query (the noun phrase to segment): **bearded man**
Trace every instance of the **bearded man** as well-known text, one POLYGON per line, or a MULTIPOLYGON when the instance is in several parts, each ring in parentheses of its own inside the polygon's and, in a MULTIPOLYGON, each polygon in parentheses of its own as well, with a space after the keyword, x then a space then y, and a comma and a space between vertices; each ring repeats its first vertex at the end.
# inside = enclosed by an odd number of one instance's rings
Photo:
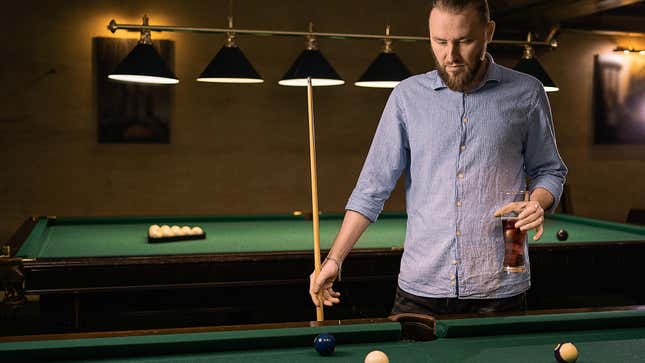
POLYGON ((344 220, 318 276, 311 274, 309 291, 314 304, 319 305, 317 293, 323 291, 323 304, 330 306, 340 301, 340 294, 332 288, 347 255, 369 224, 375 222, 399 177, 405 175, 407 227, 398 283, 392 313, 414 313, 431 314, 519 311, 526 308, 526 292, 530 286, 530 265, 526 246, 526 270, 510 273, 503 270, 504 244, 501 224, 495 216, 500 210, 511 207, 501 201, 502 191, 529 190, 530 198, 519 206, 521 212, 515 225, 522 230, 536 229, 535 240, 543 233, 544 212, 553 212, 560 198, 567 170, 557 150, 549 103, 542 85, 537 79, 496 64, 486 50, 495 30, 486 0, 435 0, 429 15, 429 34, 436 70, 405 79, 392 91, 384 110, 360 176, 347 204, 344 220))

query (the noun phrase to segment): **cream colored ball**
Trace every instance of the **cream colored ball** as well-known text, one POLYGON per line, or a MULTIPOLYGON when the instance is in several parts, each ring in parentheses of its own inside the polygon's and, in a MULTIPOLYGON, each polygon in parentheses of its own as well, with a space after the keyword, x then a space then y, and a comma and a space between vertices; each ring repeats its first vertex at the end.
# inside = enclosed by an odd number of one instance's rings
POLYGON ((365 358, 365 363, 389 363, 389 358, 384 352, 376 350, 378 351, 373 351, 367 354, 365 358))

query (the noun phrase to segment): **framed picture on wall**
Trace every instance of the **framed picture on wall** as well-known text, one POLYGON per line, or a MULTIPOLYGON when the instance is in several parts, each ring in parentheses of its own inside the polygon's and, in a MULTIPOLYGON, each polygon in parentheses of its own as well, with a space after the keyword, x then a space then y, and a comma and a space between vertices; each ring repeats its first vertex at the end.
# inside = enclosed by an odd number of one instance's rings
MULTIPOLYGON (((165 85, 142 85, 120 82, 108 79, 108 76, 136 45, 138 40, 134 39, 121 39, 97 37, 93 39, 94 73, 98 136, 98 143, 170 143, 170 119, 173 94, 173 87, 165 85)), ((173 67, 174 42, 167 40, 153 40, 153 45, 171 70, 173 67)))
POLYGON ((620 53, 614 53, 603 55, 595 55, 594 60, 593 110, 594 118, 594 144, 645 144, 645 57, 638 55, 627 55, 620 53))

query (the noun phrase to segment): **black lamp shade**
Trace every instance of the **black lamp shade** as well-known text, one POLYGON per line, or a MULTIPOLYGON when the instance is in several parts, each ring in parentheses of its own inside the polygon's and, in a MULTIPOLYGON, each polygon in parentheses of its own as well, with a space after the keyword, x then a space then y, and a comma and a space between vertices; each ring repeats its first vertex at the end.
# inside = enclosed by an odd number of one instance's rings
POLYGON ((356 86, 365 87, 388 88, 393 88, 402 80, 412 75, 407 68, 395 53, 390 53, 382 52, 370 65, 365 72, 355 84, 356 86))
POLYGON ((538 79, 542 83, 544 88, 546 92, 552 92, 560 90, 543 68, 535 58, 522 58, 518 64, 513 68, 517 71, 525 73, 530 75, 538 79))
POLYGON ((175 84, 179 82, 177 78, 167 66, 157 51, 150 44, 138 43, 136 46, 108 77, 108 78, 120 81, 127 82, 150 84, 175 84))
POLYGON ((344 81, 328 62, 319 50, 315 50, 305 49, 299 56, 291 67, 279 82, 280 85, 291 86, 307 86, 307 79, 309 76, 312 80, 312 86, 320 86, 343 85, 344 81))
POLYGON ((237 46, 223 46, 196 81, 209 82, 232 83, 260 83, 264 81, 237 46))

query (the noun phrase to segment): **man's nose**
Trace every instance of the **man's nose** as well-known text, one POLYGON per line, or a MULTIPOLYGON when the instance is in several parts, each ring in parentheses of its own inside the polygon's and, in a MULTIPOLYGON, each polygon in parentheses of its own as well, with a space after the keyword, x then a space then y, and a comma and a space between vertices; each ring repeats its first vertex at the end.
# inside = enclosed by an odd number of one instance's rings
POLYGON ((447 48, 447 63, 451 63, 455 62, 459 60, 459 45, 455 43, 448 43, 447 48))

